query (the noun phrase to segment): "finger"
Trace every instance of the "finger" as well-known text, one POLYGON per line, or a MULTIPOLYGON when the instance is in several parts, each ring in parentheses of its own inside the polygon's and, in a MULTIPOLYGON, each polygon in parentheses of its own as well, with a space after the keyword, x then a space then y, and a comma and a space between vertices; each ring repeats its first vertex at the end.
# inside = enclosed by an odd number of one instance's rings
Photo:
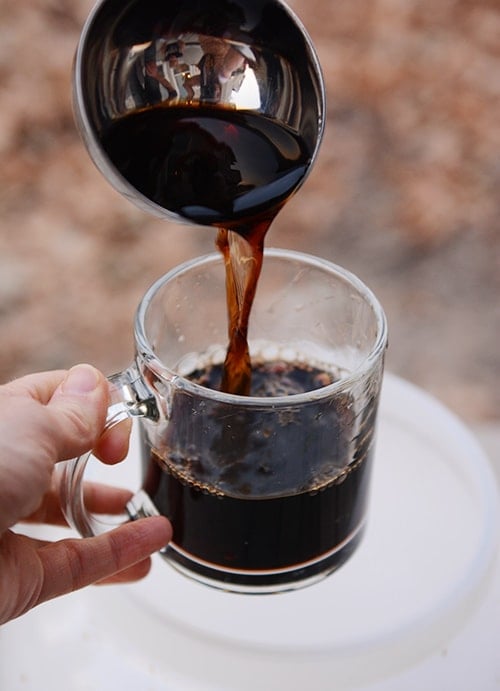
POLYGON ((29 375, 4 386, 0 387, 0 400, 2 415, 0 422, 4 439, 13 438, 20 463, 28 462, 34 458, 40 459, 39 464, 51 469, 54 462, 82 454, 96 444, 103 430, 110 396, 109 384, 104 375, 90 365, 78 365, 67 372, 56 371, 29 375), (15 423, 20 419, 29 419, 29 425, 20 433, 15 423))
POLYGON ((76 366, 69 370, 66 376, 56 389, 47 405, 47 409, 50 413, 51 421, 55 427, 52 431, 52 458, 62 460, 81 455, 96 445, 102 433, 104 427, 109 400, 109 383, 102 373, 90 365, 83 364, 76 366))
POLYGON ((96 585, 103 585, 125 583, 135 582, 147 576, 151 568, 152 560, 148 558, 112 576, 108 577, 96 582, 96 585))
POLYGON ((64 540, 42 547, 38 553, 43 568, 43 581, 39 596, 38 604, 57 596, 68 593, 122 572, 126 569, 142 562, 153 553, 164 547, 171 539, 172 529, 166 518, 159 516, 139 520, 122 526, 110 532, 93 538, 64 540))
POLYGON ((132 425, 131 419, 126 419, 107 430, 102 434, 94 447, 93 452, 96 457, 109 464, 117 463, 125 458, 129 449, 129 442, 132 425))
POLYGON ((90 513, 117 515, 124 512, 127 502, 132 498, 133 494, 130 490, 98 483, 85 483, 84 488, 84 503, 90 513))
MULTIPOLYGON (((129 490, 99 483, 86 482, 84 486, 84 504, 90 513, 117 515, 125 512, 126 504, 134 494, 129 490)), ((23 520, 28 523, 43 523, 53 525, 68 525, 61 508, 58 487, 53 487, 44 497, 42 502, 35 512, 23 520)))
POLYGON ((63 459, 82 454, 92 448, 95 456, 106 463, 116 463, 124 459, 128 452, 132 423, 130 419, 124 420, 103 432, 107 410, 110 400, 110 385, 108 380, 97 370, 89 365, 80 365, 71 369, 56 390, 50 401, 49 406, 52 410, 60 410, 63 414, 62 420, 65 425, 72 453, 59 450, 57 459, 63 459), (80 428, 79 448, 75 449, 75 436, 73 432, 80 428))
MULTIPOLYGON (((124 583, 137 581, 143 578, 149 573, 151 566, 151 559, 148 557, 141 561, 117 573, 99 580, 94 584, 100 585, 124 583)), ((25 540, 29 541, 30 546, 38 550, 44 547, 54 544, 53 541, 36 538, 32 536, 27 536, 17 532, 16 538, 20 540, 25 540)))
POLYGON ((78 419, 85 412, 82 408, 82 398, 93 398, 97 395, 100 399, 96 409, 99 419, 99 425, 86 425, 94 429, 85 431, 84 436, 87 437, 90 430, 89 442, 82 444, 87 447, 63 454, 68 457, 79 455, 95 445, 95 455, 105 462, 114 463, 123 459, 127 453, 132 421, 126 420, 107 431, 100 437, 95 436, 101 432, 104 421, 105 410, 109 401, 109 383, 101 373, 90 365, 78 365, 68 371, 62 370, 31 374, 13 381, 0 390, 11 396, 27 396, 36 402, 48 407, 53 413, 63 407, 63 417, 68 414, 67 407, 76 405, 78 418, 72 420, 80 427, 89 421, 78 419))
POLYGON ((57 388, 63 381, 67 374, 67 370, 54 370, 51 371, 35 373, 24 376, 14 380, 4 385, 0 389, 0 394, 8 396, 26 396, 44 405, 49 402, 57 388))

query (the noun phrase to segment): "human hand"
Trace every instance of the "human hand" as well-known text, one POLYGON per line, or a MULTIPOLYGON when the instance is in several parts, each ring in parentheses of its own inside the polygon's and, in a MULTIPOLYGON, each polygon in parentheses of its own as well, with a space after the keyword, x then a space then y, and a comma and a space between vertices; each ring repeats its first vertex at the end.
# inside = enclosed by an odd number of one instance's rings
MULTIPOLYGON (((42 541, 11 531, 20 520, 64 524, 54 480, 54 467, 57 462, 77 456, 91 449, 103 461, 114 464, 127 454, 129 427, 123 423, 102 434, 109 398, 108 382, 102 374, 89 365, 79 365, 68 371, 56 371, 30 375, 0 387, 0 624, 20 615, 42 602, 96 582, 134 580, 146 575, 150 567, 149 555, 165 546, 172 536, 171 526, 166 518, 158 516, 127 523, 103 535, 82 539, 66 539, 55 542, 42 541)), ((119 513, 131 494, 125 490, 94 485, 86 489, 86 501, 90 510, 104 513, 119 513)))

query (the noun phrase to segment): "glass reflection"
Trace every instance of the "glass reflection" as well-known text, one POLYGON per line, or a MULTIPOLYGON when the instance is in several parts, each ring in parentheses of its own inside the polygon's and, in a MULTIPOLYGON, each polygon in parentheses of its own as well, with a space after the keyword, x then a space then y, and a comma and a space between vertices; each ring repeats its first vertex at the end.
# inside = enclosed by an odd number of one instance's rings
POLYGON ((260 109, 261 103, 257 78, 258 56, 250 46, 216 37, 198 34, 186 34, 178 37, 174 40, 170 37, 157 39, 145 44, 133 45, 124 57, 126 92, 125 106, 128 110, 165 103, 202 104, 219 104, 240 108, 260 109))

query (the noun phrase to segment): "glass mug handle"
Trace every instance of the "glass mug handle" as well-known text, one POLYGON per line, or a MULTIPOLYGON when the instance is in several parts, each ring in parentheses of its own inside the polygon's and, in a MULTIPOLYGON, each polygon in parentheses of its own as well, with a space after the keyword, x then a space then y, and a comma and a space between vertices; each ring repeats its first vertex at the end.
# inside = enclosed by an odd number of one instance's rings
MULTIPOLYGON (((80 456, 58 464, 60 502, 63 513, 69 525, 77 530, 82 537, 90 537, 101 534, 125 522, 160 514, 145 491, 139 490, 127 503, 122 514, 113 516, 114 522, 107 515, 106 520, 88 511, 84 499, 84 486, 83 479, 88 461, 92 456, 92 451, 80 456)), ((120 373, 107 377, 110 383, 111 399, 103 432, 108 430, 126 419, 141 417, 156 421, 160 418, 155 398, 144 382, 136 368, 133 366, 120 373)))

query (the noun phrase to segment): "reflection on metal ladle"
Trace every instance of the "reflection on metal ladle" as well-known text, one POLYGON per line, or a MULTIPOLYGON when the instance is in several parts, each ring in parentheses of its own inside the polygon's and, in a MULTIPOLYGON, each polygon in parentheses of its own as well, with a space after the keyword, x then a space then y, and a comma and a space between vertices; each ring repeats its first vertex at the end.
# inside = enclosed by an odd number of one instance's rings
POLYGON ((129 105, 133 108, 167 101, 188 103, 223 104, 238 108, 249 108, 258 109, 260 105, 260 98, 257 81, 252 67, 256 61, 255 55, 249 46, 233 44, 223 39, 200 35, 189 35, 180 37, 176 41, 160 40, 152 42, 144 49, 137 51, 134 62, 134 76, 129 75, 130 95, 129 105))

